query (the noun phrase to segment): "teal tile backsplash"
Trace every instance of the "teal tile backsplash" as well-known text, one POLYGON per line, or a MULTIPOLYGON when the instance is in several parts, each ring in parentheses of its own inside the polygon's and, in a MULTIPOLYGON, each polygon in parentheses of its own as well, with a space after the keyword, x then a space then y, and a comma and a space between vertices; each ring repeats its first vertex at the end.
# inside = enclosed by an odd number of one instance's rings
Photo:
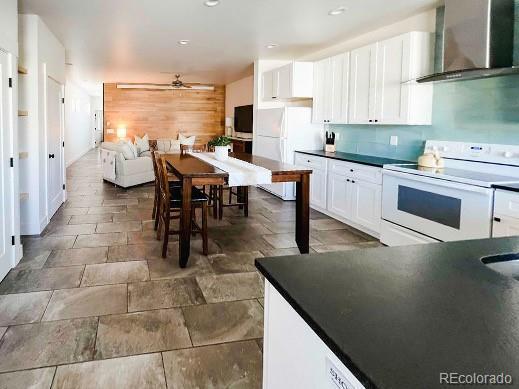
MULTIPOLYGON (((434 84, 433 117, 432 126, 380 126, 358 125, 331 125, 330 130, 340 133, 340 138, 337 142, 337 151, 375 155, 392 158, 415 160, 423 151, 424 141, 428 139, 490 143, 502 143, 519 145, 519 75, 438 84, 434 84), (389 141, 391 135, 398 135, 399 146, 390 146, 389 141)), ((516 5, 516 30, 515 59, 519 65, 519 6, 516 5)), ((442 14, 440 9, 438 15, 442 14)))

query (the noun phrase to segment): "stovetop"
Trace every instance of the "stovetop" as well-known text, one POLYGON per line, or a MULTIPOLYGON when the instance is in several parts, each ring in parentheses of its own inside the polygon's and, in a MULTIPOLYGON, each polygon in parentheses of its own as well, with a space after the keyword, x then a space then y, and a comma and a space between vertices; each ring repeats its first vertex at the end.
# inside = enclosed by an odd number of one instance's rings
POLYGON ((496 185, 515 183, 519 183, 519 177, 516 177, 474 170, 454 168, 447 166, 441 169, 420 167, 416 164, 403 164, 399 165, 384 165, 384 169, 389 170, 402 172, 410 174, 428 177, 473 185, 490 188, 496 185))

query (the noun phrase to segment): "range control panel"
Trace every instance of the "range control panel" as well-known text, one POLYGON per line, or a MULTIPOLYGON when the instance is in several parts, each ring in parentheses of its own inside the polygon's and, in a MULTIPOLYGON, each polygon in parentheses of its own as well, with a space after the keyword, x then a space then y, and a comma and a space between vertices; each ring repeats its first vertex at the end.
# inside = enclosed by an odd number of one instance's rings
POLYGON ((425 147, 425 153, 431 153, 438 152, 442 157, 447 158, 465 160, 469 161, 493 163, 519 166, 519 145, 505 145, 495 144, 475 143, 457 142, 443 141, 427 140, 425 147))

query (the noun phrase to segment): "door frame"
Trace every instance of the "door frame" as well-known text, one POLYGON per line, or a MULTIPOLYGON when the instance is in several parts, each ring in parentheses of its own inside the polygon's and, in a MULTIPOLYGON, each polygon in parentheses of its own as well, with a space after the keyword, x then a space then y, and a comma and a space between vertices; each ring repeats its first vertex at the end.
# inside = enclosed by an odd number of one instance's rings
MULTIPOLYGON (((4 162, 8 164, 8 159, 12 159, 13 163, 12 167, 6 169, 8 179, 10 186, 6 201, 9 203, 9 207, 10 221, 6 223, 6 229, 7 237, 14 237, 14 245, 6 245, 7 256, 10 268, 14 268, 20 260, 22 256, 22 248, 20 240, 20 223, 19 200, 19 196, 18 157, 17 120, 18 120, 17 113, 18 108, 17 99, 17 64, 17 57, 8 51, 0 47, 0 52, 6 54, 7 64, 4 82, 8 82, 9 78, 13 80, 11 86, 7 88, 6 104, 7 128, 5 133, 8 144, 8 153, 4 162)), ((0 280, 5 276, 2 273, 0 280)))
MULTIPOLYGON (((48 105, 48 85, 49 79, 58 84, 61 90, 60 95, 61 102, 60 107, 60 162, 61 160, 60 169, 60 175, 61 180, 60 184, 63 189, 66 181, 66 174, 64 150, 64 124, 65 120, 64 115, 65 88, 63 83, 49 75, 47 72, 47 68, 46 63, 43 63, 44 89, 44 147, 45 151, 44 155, 45 167, 45 194, 46 202, 45 206, 46 214, 46 225, 50 222, 51 217, 50 212, 50 201, 49 194, 50 190, 49 185, 49 177, 50 177, 48 156, 49 152, 48 146, 49 130, 48 105)), ((65 203, 67 197, 66 186, 62 191, 62 203, 65 203)))

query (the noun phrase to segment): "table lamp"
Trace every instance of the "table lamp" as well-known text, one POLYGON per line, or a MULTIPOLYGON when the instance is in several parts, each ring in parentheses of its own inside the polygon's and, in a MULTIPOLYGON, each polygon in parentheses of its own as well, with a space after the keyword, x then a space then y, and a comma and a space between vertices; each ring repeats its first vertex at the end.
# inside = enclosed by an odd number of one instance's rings
POLYGON ((232 136, 233 130, 233 118, 231 117, 227 117, 225 118, 226 136, 232 136))

